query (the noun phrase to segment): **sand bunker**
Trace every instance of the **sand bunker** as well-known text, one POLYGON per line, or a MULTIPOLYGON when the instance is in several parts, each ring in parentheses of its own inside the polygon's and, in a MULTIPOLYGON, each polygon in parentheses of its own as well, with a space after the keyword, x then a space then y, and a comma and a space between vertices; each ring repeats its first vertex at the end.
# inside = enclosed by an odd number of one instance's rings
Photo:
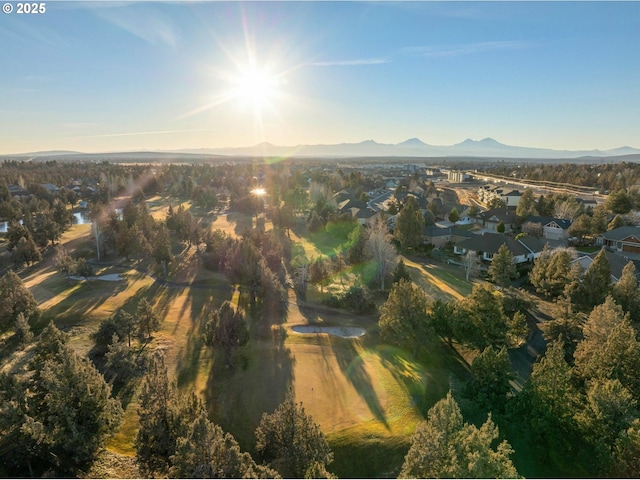
POLYGON ((358 327, 330 327, 306 325, 297 325, 290 328, 295 332, 301 334, 327 334, 337 336, 344 338, 357 338, 362 336, 366 333, 365 329, 358 327))

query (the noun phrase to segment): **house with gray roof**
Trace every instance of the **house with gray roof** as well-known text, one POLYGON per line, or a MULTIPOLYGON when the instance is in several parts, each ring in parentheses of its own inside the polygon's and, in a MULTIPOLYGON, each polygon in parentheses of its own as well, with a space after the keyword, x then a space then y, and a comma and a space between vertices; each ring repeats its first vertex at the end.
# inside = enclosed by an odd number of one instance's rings
POLYGON ((522 231, 531 235, 541 236, 546 239, 553 240, 566 240, 569 236, 568 230, 572 223, 572 221, 568 219, 561 219, 550 217, 528 216, 522 226, 522 231))
POLYGON ((640 253, 640 227, 634 226, 623 226, 601 234, 596 239, 596 245, 607 247, 610 250, 619 252, 634 253, 640 253))
POLYGON ((476 235, 466 230, 453 226, 444 227, 436 225, 432 225, 423 227, 423 235, 424 243, 432 244, 439 248, 441 248, 449 242, 458 242, 476 236, 476 235))
MULTIPOLYGON (((605 255, 609 264, 611 275, 611 283, 617 283, 622 275, 623 268, 630 262, 634 263, 636 270, 636 278, 640 279, 640 261, 631 259, 625 256, 609 251, 605 249, 605 255)), ((579 263, 585 272, 586 272, 593 262, 599 252, 594 252, 590 254, 585 254, 580 256, 570 263, 579 263)))
POLYGON ((501 246, 505 243, 513 256, 516 264, 523 263, 537 259, 544 248, 544 244, 541 240, 534 237, 523 237, 517 240, 509 236, 502 234, 487 233, 480 235, 475 235, 470 238, 457 242, 454 247, 454 254, 463 255, 470 251, 475 251, 481 259, 488 261, 492 261, 493 257, 498 251, 501 246))
POLYGON ((516 224, 517 217, 515 213, 515 209, 501 207, 503 208, 496 208, 478 213, 475 217, 475 222, 478 227, 490 231, 497 232, 497 228, 500 223, 504 223, 506 233, 513 231, 516 224))

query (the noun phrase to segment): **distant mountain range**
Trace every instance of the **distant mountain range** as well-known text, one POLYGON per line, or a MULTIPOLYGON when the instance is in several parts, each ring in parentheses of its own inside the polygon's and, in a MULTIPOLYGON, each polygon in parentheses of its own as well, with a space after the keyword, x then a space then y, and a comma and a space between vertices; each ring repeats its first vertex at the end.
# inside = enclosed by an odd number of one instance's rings
POLYGON ((477 140, 467 139, 460 143, 448 146, 429 145, 416 137, 396 144, 385 144, 370 140, 356 143, 280 146, 265 142, 249 147, 184 149, 168 151, 117 152, 94 154, 66 151, 54 151, 27 153, 20 155, 7 155, 7 157, 49 158, 56 157, 63 157, 68 160, 90 156, 93 160, 128 158, 133 157, 150 159, 155 155, 169 161, 172 157, 219 156, 242 157, 325 157, 338 158, 361 157, 471 157, 501 159, 535 159, 558 160, 583 158, 588 157, 594 159, 630 155, 635 156, 640 155, 640 149, 626 146, 608 150, 582 150, 578 151, 546 149, 505 145, 492 138, 477 140))
POLYGON ((332 145, 310 145, 280 146, 265 142, 251 147, 233 148, 198 149, 180 150, 181 153, 209 154, 235 156, 289 156, 301 157, 305 156, 322 157, 465 157, 521 158, 542 159, 567 159, 583 157, 603 157, 640 154, 640 149, 626 146, 610 150, 590 150, 576 151, 535 148, 505 145, 491 138, 486 138, 479 141, 468 139, 460 143, 449 146, 438 146, 428 144, 417 138, 412 138, 396 144, 385 144, 370 140, 357 143, 344 143, 332 145))

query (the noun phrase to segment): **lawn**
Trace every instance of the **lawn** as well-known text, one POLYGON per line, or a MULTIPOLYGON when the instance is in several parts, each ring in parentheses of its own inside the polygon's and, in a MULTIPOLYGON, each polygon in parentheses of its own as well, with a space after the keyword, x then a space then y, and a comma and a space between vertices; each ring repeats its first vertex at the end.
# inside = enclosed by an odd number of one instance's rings
POLYGON ((405 352, 380 341, 373 319, 324 309, 314 311, 291 305, 286 323, 272 327, 271 335, 255 337, 236 354, 236 368, 228 369, 221 358, 216 358, 212 367, 206 397, 212 419, 234 435, 244 449, 253 452, 255 444, 254 433, 263 413, 273 411, 290 389, 297 400, 321 427, 335 453, 335 462, 328 469, 341 477, 375 477, 397 475, 417 423, 422 420, 424 412, 448 391, 450 368, 437 357, 426 357, 418 362, 405 352), (291 326, 309 323, 335 325, 356 325, 368 327, 369 332, 360 339, 344 339, 324 334, 297 334, 291 330, 291 326))
MULTIPOLYGON (((120 282, 69 281, 47 264, 28 272, 25 280, 43 309, 43 323, 53 320, 72 334, 72 346, 81 352, 88 352, 92 346, 90 334, 98 328, 100 322, 122 307, 132 312, 141 298, 149 299, 161 315, 163 323, 148 347, 149 351, 162 350, 171 375, 182 392, 194 391, 205 401, 212 420, 234 435, 244 449, 253 452, 255 445, 254 432, 263 413, 273 411, 290 390, 321 427, 335 453, 335 461, 328 469, 341 477, 384 477, 397 475, 416 426, 427 410, 448 391, 451 372, 455 370, 446 351, 427 352, 417 360, 405 352, 382 342, 378 334, 376 316, 360 316, 314 304, 299 307, 294 292, 290 290, 287 319, 283 323, 265 327, 261 318, 248 315, 252 336, 248 344, 236 352, 233 369, 227 368, 225 360, 203 345, 202 332, 209 313, 225 300, 237 301, 237 294, 224 276, 204 270, 194 249, 180 251, 170 268, 170 280, 183 285, 162 285, 134 269, 104 268, 97 274, 118 273, 124 278, 120 282), (368 333, 359 339, 344 339, 323 334, 298 334, 290 330, 292 325, 310 324, 357 325, 366 328, 368 333)), ((415 281, 457 299, 469 293, 473 285, 448 270, 405 260, 415 281)), ((353 224, 335 223, 320 233, 292 235, 306 253, 330 256, 346 250, 353 224)), ((120 430, 106 445, 111 453, 128 457, 135 455, 134 441, 137 430, 137 397, 138 381, 130 391, 120 392, 126 412, 120 430)), ((255 224, 253 219, 230 214, 216 217, 211 226, 236 235, 246 226, 255 224)), ((373 270, 369 263, 346 269, 333 279, 333 287, 347 286, 357 278, 372 276, 373 270)), ((91 245, 87 229, 76 229, 66 235, 65 243, 73 248, 90 251, 91 245)), ((165 215, 166 206, 156 198, 151 208, 157 216, 165 215)))
POLYGON ((466 281, 461 267, 455 267, 429 263, 425 263, 405 257, 402 258, 413 280, 424 289, 427 293, 436 298, 441 298, 445 300, 457 299, 461 299, 467 296, 471 293, 475 281, 466 281))
MULTIPOLYGON (((309 233, 305 235, 306 237, 321 254, 327 256, 331 257, 337 253, 342 253, 348 249, 349 245, 349 234, 356 228, 354 224, 349 222, 329 222, 324 229, 314 233, 309 233)), ((301 234, 297 232, 299 236, 301 234)))

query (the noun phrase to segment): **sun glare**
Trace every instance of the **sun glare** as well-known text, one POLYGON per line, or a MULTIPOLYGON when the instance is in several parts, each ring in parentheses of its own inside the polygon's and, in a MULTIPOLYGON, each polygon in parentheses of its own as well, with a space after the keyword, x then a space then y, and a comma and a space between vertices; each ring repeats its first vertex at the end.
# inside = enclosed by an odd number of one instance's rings
POLYGON ((239 99, 255 109, 259 110, 269 105, 275 93, 277 82, 275 77, 265 70, 260 70, 256 68, 252 68, 244 71, 238 76, 234 83, 234 90, 233 94, 239 99))

